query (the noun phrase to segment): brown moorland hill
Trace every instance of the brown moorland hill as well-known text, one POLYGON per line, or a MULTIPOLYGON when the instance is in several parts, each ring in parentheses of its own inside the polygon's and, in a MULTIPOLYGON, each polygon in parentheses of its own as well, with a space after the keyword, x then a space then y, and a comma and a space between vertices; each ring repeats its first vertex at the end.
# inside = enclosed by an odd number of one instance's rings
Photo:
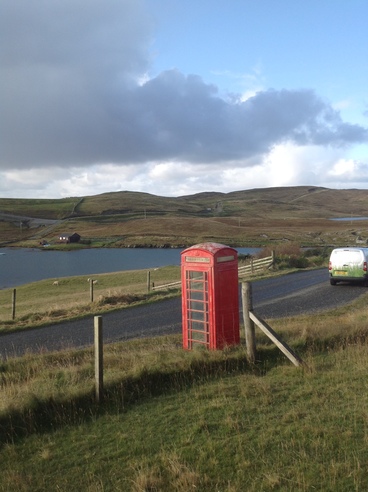
POLYGON ((297 241, 307 245, 342 244, 364 244, 368 238, 368 220, 354 221, 354 217, 368 217, 368 190, 335 190, 321 187, 299 186, 245 190, 227 193, 207 192, 178 197, 163 197, 147 193, 125 191, 106 193, 100 195, 53 200, 0 199, 0 242, 34 241, 37 245, 42 238, 52 243, 60 232, 77 232, 94 245, 115 246, 149 245, 156 246, 179 246, 207 240, 223 242, 235 245, 263 245, 283 241, 297 241), (40 221, 30 222, 18 220, 23 216, 45 219, 45 224, 40 221), (348 221, 335 221, 330 219, 348 217, 348 221), (46 219, 56 221, 51 225, 46 223, 46 219))

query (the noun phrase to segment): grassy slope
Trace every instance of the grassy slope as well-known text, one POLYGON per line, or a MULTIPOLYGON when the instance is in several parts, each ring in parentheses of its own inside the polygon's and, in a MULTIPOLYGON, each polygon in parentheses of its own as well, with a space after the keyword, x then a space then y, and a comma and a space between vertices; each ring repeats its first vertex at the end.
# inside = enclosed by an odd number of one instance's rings
POLYGON ((282 357, 262 336, 258 337, 258 364, 254 367, 247 365, 244 346, 221 352, 185 352, 180 350, 180 337, 164 337, 107 346, 105 352, 106 401, 100 409, 96 407, 91 396, 93 384, 93 354, 90 350, 52 354, 15 359, 1 365, 3 399, 0 410, 1 460, 0 490, 41 491, 46 490, 75 491, 209 491, 307 491, 312 490, 335 491, 368 490, 367 439, 368 434, 366 376, 368 367, 366 296, 351 306, 332 313, 272 322, 272 326, 301 354, 309 366, 308 370, 297 369, 282 357))
POLYGON ((251 212, 262 217, 266 211, 269 216, 276 217, 280 212, 287 211, 294 217, 314 217, 327 218, 339 216, 360 215, 366 215, 368 208, 368 190, 336 190, 318 187, 289 187, 257 189, 226 193, 208 192, 179 197, 164 197, 146 193, 124 191, 107 193, 94 196, 68 198, 51 200, 33 199, 0 199, 0 212, 53 219, 68 218, 74 211, 74 216, 87 216, 117 214, 150 214, 201 215, 239 215, 244 217, 251 212))
POLYGON ((57 199, 10 199, 0 198, 0 213, 12 214, 21 216, 42 218, 47 219, 60 219, 70 215, 81 199, 77 197, 69 197, 71 198, 57 199))
POLYGON ((210 192, 175 198, 161 197, 145 193, 131 192, 117 192, 79 198, 71 198, 60 200, 18 200, 0 199, 0 212, 54 219, 64 218, 63 222, 52 229, 24 230, 20 233, 19 228, 14 226, 12 230, 5 229, 5 222, 0 222, 0 241, 12 240, 17 241, 22 240, 24 245, 36 245, 41 238, 53 242, 59 232, 78 231, 84 239, 90 239, 93 245, 125 246, 134 244, 149 245, 187 245, 204 240, 214 240, 236 245, 265 244, 286 240, 292 236, 304 244, 345 244, 354 242, 358 234, 362 235, 364 239, 368 239, 368 222, 351 223, 334 222, 326 219, 342 216, 366 216, 368 209, 368 192, 364 190, 334 190, 323 188, 301 186, 295 187, 260 189, 232 192, 227 194, 210 192), (35 242, 24 242, 36 234, 35 242))

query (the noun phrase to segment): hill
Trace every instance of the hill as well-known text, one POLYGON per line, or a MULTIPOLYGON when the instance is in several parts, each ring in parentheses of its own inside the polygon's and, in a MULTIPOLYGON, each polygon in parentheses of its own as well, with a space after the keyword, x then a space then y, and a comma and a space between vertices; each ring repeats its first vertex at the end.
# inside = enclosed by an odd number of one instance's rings
POLYGON ((147 193, 125 191, 106 193, 100 195, 59 199, 0 199, 0 241, 21 243, 43 239, 51 242, 55 241, 59 232, 77 232, 90 243, 106 246, 181 246, 202 241, 217 241, 239 246, 260 245, 283 241, 296 240, 308 245, 339 244, 365 242, 368 237, 368 221, 352 221, 356 217, 368 216, 368 190, 335 190, 321 187, 299 186, 246 190, 227 193, 207 192, 178 197, 163 197, 147 193), (351 217, 346 222, 332 220, 341 217, 351 217))

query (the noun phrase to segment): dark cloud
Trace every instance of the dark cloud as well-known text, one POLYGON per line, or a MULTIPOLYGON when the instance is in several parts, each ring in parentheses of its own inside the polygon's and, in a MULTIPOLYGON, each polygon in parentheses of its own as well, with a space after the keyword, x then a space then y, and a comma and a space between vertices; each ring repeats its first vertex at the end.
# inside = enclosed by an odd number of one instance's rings
POLYGON ((23 168, 54 165, 77 166, 108 162, 131 164, 159 159, 204 162, 246 159, 267 153, 276 144, 284 142, 335 146, 368 141, 367 128, 342 122, 339 113, 310 90, 272 90, 261 92, 244 102, 225 101, 218 94, 216 88, 194 75, 185 76, 177 70, 165 71, 142 85, 137 82, 150 66, 149 45, 152 27, 144 11, 144 4, 138 0, 47 0, 0 0, 1 9, 0 32, 0 103, 1 121, 0 144, 0 167, 23 168))
POLYGON ((108 78, 110 69, 114 78, 120 68, 125 75, 129 73, 139 73, 147 68, 147 47, 151 37, 150 24, 144 12, 144 3, 140 0, 68 0, 1 0, 0 35, 0 59, 2 67, 24 67, 32 70, 37 67, 46 71, 56 67, 74 70, 78 73, 82 71, 93 71, 96 77, 101 69, 101 78, 108 78))

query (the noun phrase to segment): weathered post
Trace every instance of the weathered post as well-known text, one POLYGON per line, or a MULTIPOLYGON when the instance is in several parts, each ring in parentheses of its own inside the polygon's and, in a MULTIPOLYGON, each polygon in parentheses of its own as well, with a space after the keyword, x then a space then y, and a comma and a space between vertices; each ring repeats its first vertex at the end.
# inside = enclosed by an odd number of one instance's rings
POLYGON ((148 271, 147 274, 147 291, 150 292, 150 271, 148 271))
POLYGON ((93 293, 94 287, 94 283, 92 277, 90 280, 90 302, 93 302, 94 298, 94 291, 93 293))
POLYGON ((101 402, 103 398, 103 331, 102 316, 94 316, 94 334, 95 356, 95 393, 97 402, 101 402))
POLYGON ((16 308, 16 289, 13 289, 12 296, 12 320, 16 319, 15 318, 16 308))
POLYGON ((254 322, 250 319, 249 313, 253 311, 252 287, 250 282, 242 282, 242 300, 243 316, 245 332, 245 336, 247 351, 248 358, 251 363, 254 363, 256 359, 256 352, 255 329, 254 322))

